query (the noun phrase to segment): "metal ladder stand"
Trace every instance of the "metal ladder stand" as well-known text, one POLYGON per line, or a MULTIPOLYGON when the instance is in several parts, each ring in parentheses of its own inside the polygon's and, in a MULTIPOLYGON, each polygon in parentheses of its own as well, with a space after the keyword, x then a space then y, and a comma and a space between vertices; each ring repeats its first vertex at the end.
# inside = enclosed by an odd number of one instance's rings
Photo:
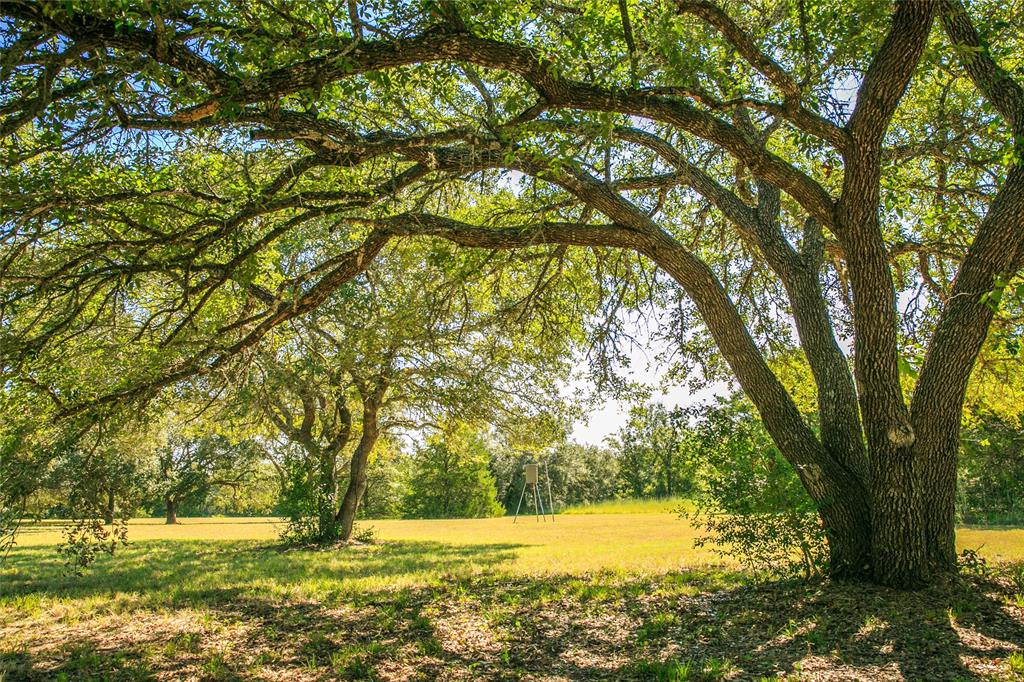
MULTIPOLYGON (((539 466, 535 463, 529 463, 524 466, 524 485, 516 511, 513 523, 517 522, 524 498, 528 487, 532 486, 532 495, 534 502, 538 523, 543 519, 546 523, 547 519, 543 506, 539 485, 539 466)), ((553 510, 549 508, 548 512, 551 516, 552 523, 554 521, 553 510)), ((549 498, 549 507, 550 505, 550 480, 548 480, 549 498)))

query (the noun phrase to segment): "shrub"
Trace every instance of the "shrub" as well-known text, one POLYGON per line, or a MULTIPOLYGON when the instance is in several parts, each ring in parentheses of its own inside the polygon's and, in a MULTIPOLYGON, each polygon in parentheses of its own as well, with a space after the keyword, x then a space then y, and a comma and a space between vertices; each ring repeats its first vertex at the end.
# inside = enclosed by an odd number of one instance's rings
POLYGON ((795 471, 775 447, 749 402, 735 398, 714 405, 697 408, 692 412, 698 424, 691 434, 690 451, 702 475, 694 511, 680 513, 695 520, 705 533, 698 541, 699 546, 712 545, 720 553, 738 560, 758 577, 774 577, 799 574, 810 577, 823 571, 827 563, 827 545, 816 507, 803 488, 795 471))

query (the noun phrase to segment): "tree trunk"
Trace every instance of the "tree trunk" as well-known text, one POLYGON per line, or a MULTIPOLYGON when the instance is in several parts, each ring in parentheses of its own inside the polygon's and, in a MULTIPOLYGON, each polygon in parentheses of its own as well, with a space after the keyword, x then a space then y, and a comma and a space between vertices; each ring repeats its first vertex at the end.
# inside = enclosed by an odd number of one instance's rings
POLYGON ((113 487, 108 487, 106 503, 104 510, 104 520, 107 525, 113 525, 114 521, 115 507, 115 495, 113 487))
POLYGON ((956 568, 955 511, 957 464, 963 404, 970 375, 987 336, 995 310, 983 298, 994 289, 997 276, 1008 278, 1018 269, 1024 244, 1024 178, 1024 167, 1017 165, 1011 169, 1003 186, 993 202, 959 270, 949 299, 932 339, 912 401, 911 418, 917 438, 914 449, 914 457, 924 489, 928 491, 928 503, 924 510, 925 538, 929 563, 934 571, 949 573, 956 568))
POLYGON ((337 515, 340 539, 348 543, 351 539, 358 507, 367 486, 367 473, 368 457, 373 445, 365 451, 359 447, 353 455, 350 467, 350 477, 348 486, 337 515))
POLYGON ((852 471, 866 486, 869 479, 868 464, 860 418, 855 384, 845 356, 836 341, 834 330, 820 283, 817 264, 801 264, 781 278, 790 300, 801 345, 815 381, 823 447, 840 463, 852 471))
POLYGON ((672 458, 670 454, 666 462, 666 496, 671 498, 674 492, 673 479, 673 473, 672 458))
POLYGON ((914 464, 911 446, 905 445, 872 450, 872 490, 871 503, 872 545, 875 581, 882 585, 906 589, 917 588, 927 583, 930 575, 925 540, 921 486, 914 464))
POLYGON ((347 489, 337 514, 340 539, 346 543, 351 540, 356 515, 361 500, 367 488, 368 461, 379 435, 378 411, 385 387, 382 381, 375 390, 373 395, 364 396, 363 418, 361 438, 351 459, 349 481, 347 489))
POLYGON ((900 383, 896 295, 877 213, 880 153, 867 143, 848 155, 843 190, 845 200, 837 210, 853 294, 853 314, 856 331, 854 342, 857 383, 864 427, 869 450, 871 529, 874 579, 881 584, 901 588, 916 587, 926 582, 928 572, 923 527, 921 490, 913 464, 912 447, 915 437, 900 383))
POLYGON ((798 466, 797 470, 805 487, 818 506, 829 547, 829 574, 837 580, 863 580, 870 577, 873 567, 871 519, 867 492, 858 478, 848 471, 832 471, 831 480, 820 481, 808 480, 815 475, 812 469, 811 476, 807 476, 803 467, 798 466))
POLYGON ((169 496, 165 497, 166 513, 166 524, 178 524, 177 513, 178 501, 169 496))
POLYGON ((911 449, 915 438, 900 382, 896 292, 879 216, 882 145, 888 127, 925 49, 935 13, 935 2, 904 2, 895 4, 891 27, 863 77, 853 111, 845 127, 849 140, 842 152, 844 168, 841 196, 832 213, 833 228, 844 248, 852 291, 856 377, 862 419, 869 453, 871 529, 874 581, 894 587, 914 587, 926 582, 928 573, 923 528, 921 493, 911 449))

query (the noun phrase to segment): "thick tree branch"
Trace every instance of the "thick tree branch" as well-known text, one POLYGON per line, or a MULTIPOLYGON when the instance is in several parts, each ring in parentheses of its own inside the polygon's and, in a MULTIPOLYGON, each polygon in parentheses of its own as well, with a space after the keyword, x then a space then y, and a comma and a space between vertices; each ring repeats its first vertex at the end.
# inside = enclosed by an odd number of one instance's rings
POLYGON ((1024 89, 994 60, 987 46, 977 32, 967 11, 959 0, 946 0, 942 3, 941 20, 945 31, 955 49, 960 62, 976 86, 1006 121, 1016 136, 1024 136, 1024 89))

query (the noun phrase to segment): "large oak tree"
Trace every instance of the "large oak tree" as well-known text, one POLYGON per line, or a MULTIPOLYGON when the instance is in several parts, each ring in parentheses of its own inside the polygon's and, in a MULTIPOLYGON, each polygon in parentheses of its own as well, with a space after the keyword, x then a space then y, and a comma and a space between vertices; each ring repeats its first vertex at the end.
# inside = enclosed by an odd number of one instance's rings
POLYGON ((43 398, 65 419, 142 397, 191 375, 222 370, 280 324, 312 311, 391 242, 426 236, 489 250, 534 249, 543 244, 622 249, 641 254, 676 283, 715 346, 817 504, 828 533, 833 574, 915 586, 955 567, 953 503, 960 413, 968 380, 1002 294, 1024 262, 1023 93, 1019 59, 1020 18, 994 3, 918 0, 887 3, 619 2, 349 2, 344 12, 320 3, 61 3, 9 0, 2 5, 3 48, 0 134, 9 171, 4 175, 3 328, 9 401, 43 398), (768 363, 773 336, 759 321, 765 308, 791 322, 817 386, 819 426, 812 429, 768 363), (250 293, 264 254, 312 225, 335 246, 331 256, 303 264, 303 273, 271 282, 269 299, 250 293), (93 382, 69 371, 68 341, 107 373, 93 382))

